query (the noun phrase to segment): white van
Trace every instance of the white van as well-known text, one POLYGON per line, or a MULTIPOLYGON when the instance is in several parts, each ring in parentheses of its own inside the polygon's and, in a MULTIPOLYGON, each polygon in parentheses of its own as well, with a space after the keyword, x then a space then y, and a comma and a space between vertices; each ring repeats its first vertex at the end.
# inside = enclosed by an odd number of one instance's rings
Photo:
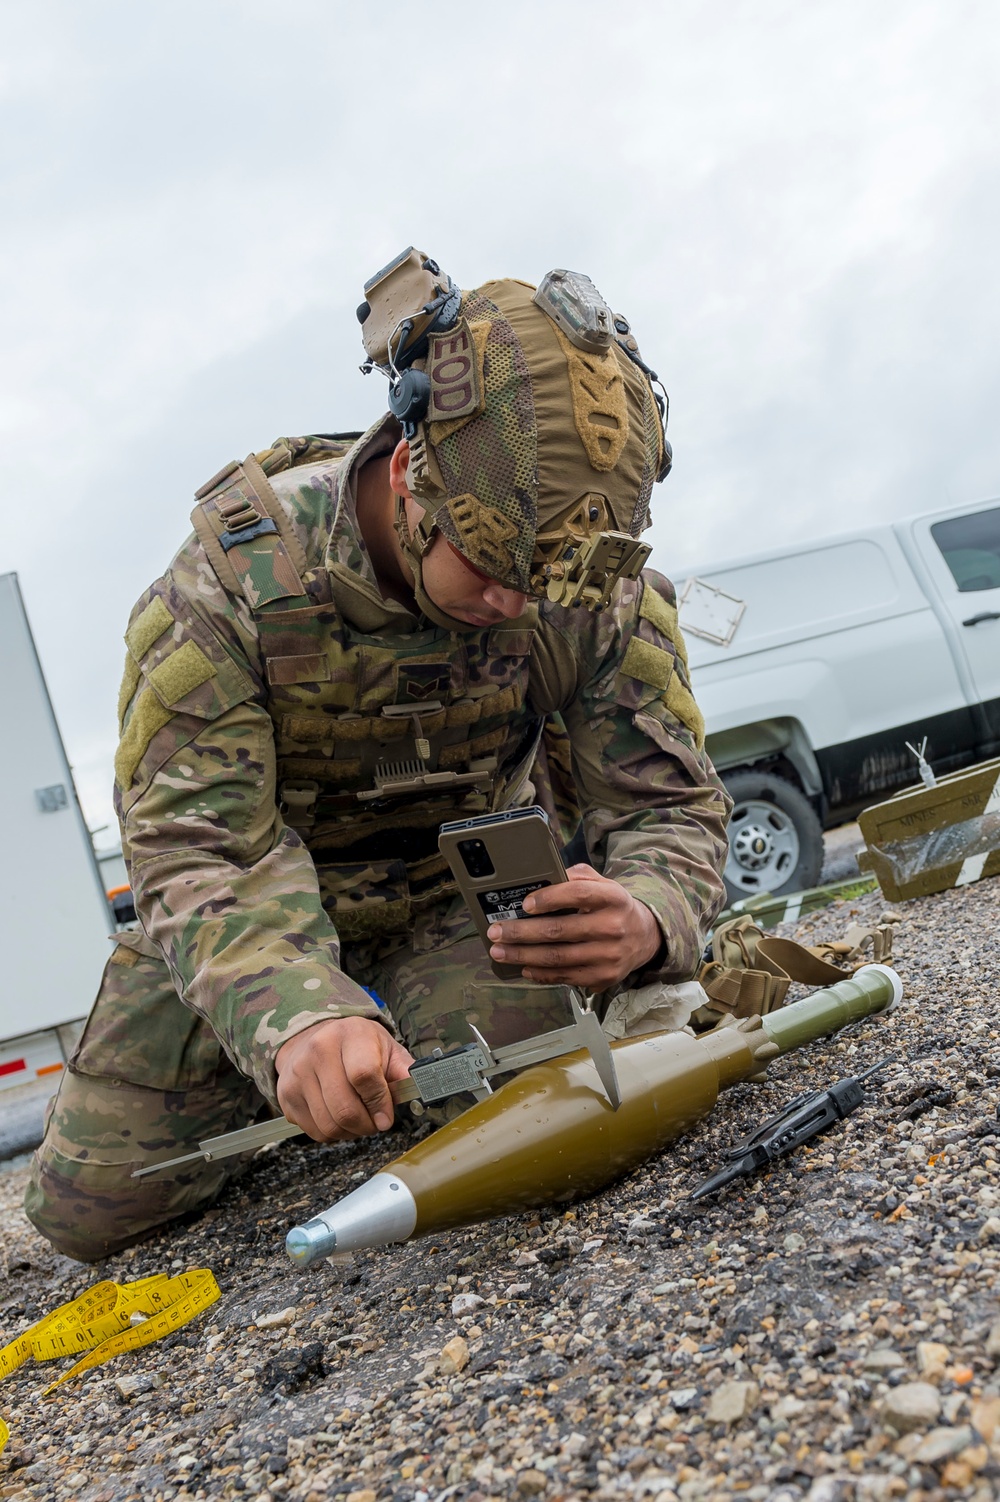
POLYGON ((916 761, 906 745, 927 739, 926 755, 937 773, 947 772, 1000 753, 1000 500, 990 500, 692 570, 677 586, 696 694, 706 718, 708 750, 735 799, 726 879, 731 898, 798 890, 816 884, 822 864, 822 830, 855 817, 863 807, 916 780, 916 761))

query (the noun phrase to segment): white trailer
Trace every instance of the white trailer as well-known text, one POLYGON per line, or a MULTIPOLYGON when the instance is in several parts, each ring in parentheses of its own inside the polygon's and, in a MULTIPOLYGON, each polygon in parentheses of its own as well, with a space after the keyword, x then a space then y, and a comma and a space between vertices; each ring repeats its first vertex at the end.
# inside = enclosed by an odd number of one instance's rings
POLYGON ((3 984, 0 988, 0 1089, 22 1085, 46 1075, 59 1076, 93 998, 115 926, 29 626, 15 573, 0 574, 0 791, 0 815, 8 844, 0 869, 0 928, 3 984))

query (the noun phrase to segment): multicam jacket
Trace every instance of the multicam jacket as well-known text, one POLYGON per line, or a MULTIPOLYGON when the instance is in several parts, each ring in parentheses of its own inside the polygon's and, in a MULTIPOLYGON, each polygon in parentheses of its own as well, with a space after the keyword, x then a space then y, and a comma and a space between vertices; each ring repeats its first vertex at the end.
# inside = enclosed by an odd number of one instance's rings
POLYGON ((355 516, 353 479, 361 463, 392 449, 399 432, 387 418, 354 444, 338 439, 286 439, 242 466, 230 466, 199 492, 194 534, 132 612, 121 697, 116 796, 138 914, 187 1005, 207 1020, 238 1067, 273 1093, 273 1058, 283 1042, 319 1020, 377 1013, 371 999, 340 969, 341 945, 375 940, 399 944, 455 891, 436 846, 438 824, 447 819, 532 801, 545 717, 561 716, 592 862, 651 908, 665 935, 659 970, 641 979, 688 979, 698 966, 703 931, 721 904, 727 799, 703 751, 703 727, 690 690, 672 586, 652 571, 618 587, 612 608, 597 615, 544 603, 493 629, 450 635, 381 595, 355 516))

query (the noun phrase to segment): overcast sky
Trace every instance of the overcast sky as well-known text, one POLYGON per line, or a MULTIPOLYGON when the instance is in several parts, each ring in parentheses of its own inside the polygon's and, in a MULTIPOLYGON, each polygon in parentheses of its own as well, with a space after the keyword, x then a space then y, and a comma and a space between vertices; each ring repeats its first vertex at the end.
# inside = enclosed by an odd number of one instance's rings
POLYGON ((3 0, 0 81, 3 514, 0 572, 17 570, 88 820, 107 822, 123 632, 131 605, 186 537, 193 490, 225 462, 286 434, 364 427, 383 409, 380 377, 362 378, 355 309, 365 278, 409 242, 433 254, 463 287, 497 274, 536 280, 554 264, 586 271, 617 310, 625 312, 670 391, 674 473, 655 493, 654 565, 680 578, 687 566, 1000 491, 1000 254, 997 89, 1000 17, 995 0, 798 0, 639 0, 357 5, 321 0, 3 0))

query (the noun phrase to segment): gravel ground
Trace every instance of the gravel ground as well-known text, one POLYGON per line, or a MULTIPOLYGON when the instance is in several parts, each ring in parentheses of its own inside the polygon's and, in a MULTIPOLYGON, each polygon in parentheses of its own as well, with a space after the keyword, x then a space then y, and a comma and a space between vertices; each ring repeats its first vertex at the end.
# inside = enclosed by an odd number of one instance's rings
MULTIPOLYGON (((263 1154, 208 1215, 92 1269, 51 1254, 19 1213, 24 1165, 1 1176, 0 1334, 9 1339, 40 1314, 105 1276, 126 1280, 156 1271, 211 1266, 223 1287, 222 1300, 178 1336, 102 1368, 43 1403, 39 1368, 20 1371, 0 1391, 13 1439, 0 1465, 0 1496, 89 1501, 226 1497, 428 1502, 575 1497, 838 1502, 882 1497, 990 1499, 1000 1494, 1000 1331, 994 1284, 1000 1252, 1000 1185, 997 1160, 1000 1003, 999 883, 993 880, 902 907, 897 960, 909 994, 897 1011, 772 1065, 767 1083, 730 1090, 709 1122, 622 1184, 559 1216, 529 1215, 300 1273, 282 1255, 284 1229, 352 1188, 405 1146, 405 1137, 331 1148, 289 1143, 263 1154), (768 1173, 706 1205, 688 1206, 684 1197, 718 1163, 723 1148, 803 1087, 826 1084, 896 1050, 902 1059, 850 1121, 768 1173)), ((800 938, 840 937, 849 918, 876 919, 885 908, 878 894, 817 913, 789 932, 800 938)))

